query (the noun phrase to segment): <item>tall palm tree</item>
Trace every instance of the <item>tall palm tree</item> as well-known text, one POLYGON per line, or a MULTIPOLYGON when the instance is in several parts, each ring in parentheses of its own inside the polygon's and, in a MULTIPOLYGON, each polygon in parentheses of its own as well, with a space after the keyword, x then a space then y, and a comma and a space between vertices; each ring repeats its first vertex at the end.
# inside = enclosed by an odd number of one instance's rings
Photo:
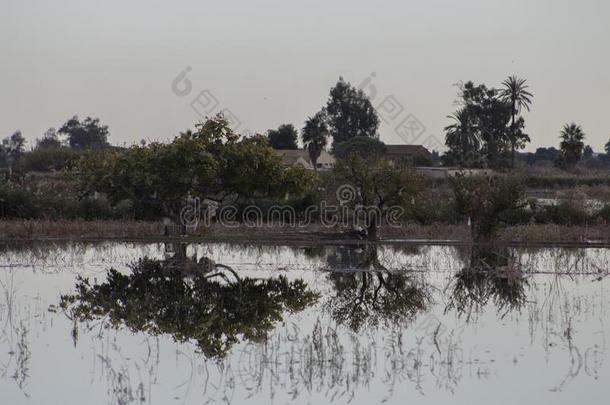
POLYGON ((560 147, 565 164, 569 167, 574 166, 581 159, 584 147, 584 140, 585 136, 584 132, 580 126, 574 123, 564 125, 560 135, 561 142, 560 147))
POLYGON ((481 148, 481 141, 478 136, 473 130, 468 112, 465 107, 447 117, 453 120, 455 122, 445 128, 446 134, 446 143, 453 151, 457 153, 462 164, 474 156, 473 155, 481 148))
POLYGON ((511 139, 512 155, 511 153, 512 166, 514 169, 515 159, 515 151, 516 147, 519 142, 519 132, 517 128, 517 122, 516 117, 520 114, 523 109, 530 111, 530 106, 532 103, 533 94, 528 91, 529 86, 526 83, 526 79, 521 79, 516 76, 509 76, 502 84, 504 87, 500 93, 501 98, 506 102, 510 103, 511 107, 511 139))
POLYGON ((313 116, 308 118, 302 131, 302 141, 309 154, 314 170, 317 171, 317 161, 327 144, 329 133, 328 127, 326 123, 324 112, 319 112, 313 116))

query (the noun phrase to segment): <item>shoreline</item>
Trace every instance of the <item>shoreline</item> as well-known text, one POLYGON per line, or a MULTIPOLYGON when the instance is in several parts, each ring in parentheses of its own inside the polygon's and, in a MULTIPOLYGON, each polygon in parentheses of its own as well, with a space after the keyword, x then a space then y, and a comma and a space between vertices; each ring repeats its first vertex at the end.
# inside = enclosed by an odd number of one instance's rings
MULTIPOLYGON (((102 220, 98 221, 68 220, 57 221, 37 220, 9 220, 0 222, 0 243, 63 242, 91 242, 112 241, 135 242, 168 242, 172 241, 193 242, 238 243, 288 245, 342 245, 376 243, 381 244, 442 245, 475 245, 470 238, 470 231, 466 225, 442 224, 422 225, 408 224, 401 227, 380 227, 379 240, 373 241, 358 238, 346 228, 336 227, 330 228, 317 224, 301 228, 267 225, 257 228, 247 227, 243 225, 229 228, 214 224, 210 227, 191 230, 184 236, 179 235, 178 227, 174 225, 170 236, 164 236, 164 225, 159 222, 113 221, 102 220)), ((610 247, 610 225, 575 226, 557 225, 526 225, 507 227, 500 232, 492 244, 520 247, 610 247)))

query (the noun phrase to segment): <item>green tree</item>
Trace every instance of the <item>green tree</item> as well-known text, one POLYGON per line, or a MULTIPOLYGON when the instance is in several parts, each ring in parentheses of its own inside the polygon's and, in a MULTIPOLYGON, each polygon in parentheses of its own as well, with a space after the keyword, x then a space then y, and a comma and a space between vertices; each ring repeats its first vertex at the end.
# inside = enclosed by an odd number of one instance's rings
POLYGON ((220 115, 196 126, 196 131, 179 135, 169 144, 153 143, 142 146, 134 146, 125 151, 117 151, 99 159, 85 159, 81 161, 77 171, 83 193, 104 192, 114 204, 125 199, 133 200, 137 211, 149 205, 160 207, 164 215, 178 222, 180 213, 188 196, 225 202, 245 198, 270 197, 284 198, 288 195, 299 196, 312 187, 315 177, 302 167, 284 167, 280 159, 273 151, 265 137, 259 136, 243 138, 233 132, 229 126, 228 121, 220 115))
POLYGON ((560 143, 561 156, 562 164, 566 167, 574 167, 580 160, 583 155, 585 134, 580 126, 574 123, 564 125, 560 135, 561 142, 560 143))
POLYGON ((343 142, 351 138, 359 136, 364 136, 378 138, 379 119, 376 112, 369 99, 366 95, 363 90, 359 90, 340 77, 336 85, 331 89, 329 98, 325 109, 327 116, 331 135, 333 139, 333 143, 343 142))
POLYGON ((36 148, 23 154, 20 160, 20 166, 24 172, 41 172, 60 171, 65 169, 69 169, 72 164, 79 159, 87 155, 85 152, 75 150, 65 146, 56 147, 52 146, 41 147, 37 146, 36 148))
POLYGON ((297 141, 298 137, 297 131, 292 124, 284 124, 279 126, 276 130, 271 129, 267 131, 267 136, 271 145, 274 149, 283 150, 291 150, 298 149, 297 141))
POLYGON ((583 152, 583 158, 585 159, 589 159, 593 158, 594 153, 595 153, 593 149, 590 145, 588 145, 584 147, 583 152))
POLYGON ((44 134, 41 139, 37 139, 36 146, 37 149, 42 149, 49 148, 56 149, 61 147, 62 145, 55 128, 49 128, 44 134))
POLYGON ((309 155, 315 171, 317 171, 317 162, 328 141, 329 132, 328 127, 325 121, 325 117, 323 112, 319 112, 313 116, 308 118, 302 130, 302 141, 309 155))
POLYGON ((505 223, 508 214, 520 208, 524 198, 524 189, 523 184, 519 179, 510 177, 468 177, 459 175, 451 179, 451 183, 454 194, 454 202, 457 213, 465 220, 470 221, 472 238, 476 242, 489 242, 493 240, 497 233, 505 223))
POLYGON ((511 153, 511 167, 514 168, 515 164, 515 150, 523 148, 530 140, 529 136, 523 133, 524 121, 518 123, 517 117, 523 109, 530 111, 533 95, 527 90, 529 87, 526 83, 526 79, 521 79, 515 76, 510 76, 502 83, 504 87, 500 93, 502 99, 511 104, 511 122, 510 131, 511 153))
POLYGON ((0 163, 11 168, 12 168, 15 163, 19 161, 25 150, 25 145, 26 141, 21 132, 22 131, 17 130, 11 135, 2 140, 0 147, 0 163))
POLYGON ((94 118, 88 117, 81 122, 77 116, 75 116, 70 119, 59 129, 58 133, 67 136, 67 140, 70 147, 76 149, 102 149, 108 147, 108 127, 100 124, 99 118, 94 118))
POLYGON ((511 118, 511 105, 499 98, 499 91, 493 88, 489 88, 484 85, 475 86, 472 82, 468 82, 464 86, 462 94, 465 108, 472 124, 471 128, 475 133, 478 138, 482 140, 483 146, 482 151, 485 156, 488 166, 495 168, 499 168, 505 165, 505 159, 508 154, 510 142, 509 131, 508 125, 511 118))
POLYGON ((344 182, 343 187, 349 186, 352 192, 349 201, 339 201, 343 204, 354 209, 354 218, 364 219, 362 226, 366 229, 368 240, 378 240, 378 229, 381 224, 390 220, 403 219, 404 215, 413 209, 416 203, 415 199, 419 194, 422 188, 423 180, 405 165, 397 165, 382 159, 365 158, 361 153, 353 153, 345 158, 338 160, 334 168, 334 172, 338 180, 344 182))

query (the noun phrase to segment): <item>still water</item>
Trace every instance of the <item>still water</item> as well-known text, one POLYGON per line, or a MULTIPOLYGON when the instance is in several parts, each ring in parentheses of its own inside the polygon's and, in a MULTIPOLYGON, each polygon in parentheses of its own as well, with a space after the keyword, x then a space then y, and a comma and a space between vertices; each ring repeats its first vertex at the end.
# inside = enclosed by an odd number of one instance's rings
POLYGON ((298 247, 215 244, 112 243, 0 246, 0 404, 325 404, 421 403, 426 404, 542 404, 605 403, 610 396, 610 368, 606 339, 610 332, 609 295, 610 249, 541 249, 387 245, 373 246, 298 247))

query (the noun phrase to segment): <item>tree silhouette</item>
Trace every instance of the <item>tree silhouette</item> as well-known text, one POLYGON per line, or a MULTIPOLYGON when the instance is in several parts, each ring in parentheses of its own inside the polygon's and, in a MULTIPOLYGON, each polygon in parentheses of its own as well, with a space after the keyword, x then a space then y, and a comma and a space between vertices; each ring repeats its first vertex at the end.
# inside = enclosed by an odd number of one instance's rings
POLYGON ((36 147, 38 149, 56 149, 61 147, 61 142, 55 129, 54 128, 50 128, 44 133, 42 138, 37 140, 36 147))
POLYGON ((325 121, 325 117, 323 112, 318 112, 312 117, 308 118, 302 131, 302 140, 305 147, 308 152, 315 171, 317 171, 317 161, 327 144, 329 134, 328 127, 325 121))
POLYGON ((74 116, 65 123, 58 131, 59 134, 66 135, 70 147, 76 149, 102 149, 108 147, 108 126, 102 125, 101 126, 99 118, 94 118, 88 117, 81 122, 77 116, 74 116))
POLYGON ((351 138, 359 136, 378 137, 377 131, 380 122, 376 112, 369 99, 363 91, 357 89, 340 77, 335 86, 331 89, 330 94, 325 110, 328 118, 328 122, 330 129, 330 133, 333 138, 333 143, 343 142, 351 138))
POLYGON ((444 128, 446 132, 446 143, 449 148, 451 160, 456 162, 461 167, 468 167, 477 166, 480 159, 481 140, 478 133, 473 128, 467 108, 462 108, 453 114, 447 117, 454 121, 454 123, 444 128))
POLYGON ((11 169, 13 164, 19 160, 23 154, 25 147, 26 140, 19 129, 11 135, 2 140, 2 142, 0 145, 0 164, 8 165, 11 169))
MULTIPOLYGON (((461 88, 462 103, 464 112, 458 121, 463 121, 465 125, 461 128, 449 126, 446 130, 453 132, 455 130, 463 130, 466 134, 471 132, 473 138, 481 141, 481 152, 485 157, 487 166, 494 168, 499 168, 505 166, 511 143, 509 125, 511 118, 511 105, 502 99, 500 92, 494 88, 489 88, 483 84, 477 85, 470 81, 461 88)), ((449 142, 454 137, 449 137, 446 142, 451 151, 458 147, 454 154, 460 153, 459 144, 449 142)))
POLYGON ((514 168, 515 164, 515 149, 524 147, 525 143, 530 142, 529 136, 522 131, 524 125, 524 121, 519 121, 516 117, 524 109, 530 112, 530 106, 532 102, 533 95, 527 90, 529 87, 526 83, 526 79, 521 79, 515 76, 509 76, 503 83, 504 89, 500 92, 502 99, 511 104, 511 123, 510 130, 511 152, 511 167, 514 168))
POLYGON ((564 125, 560 137, 561 141, 560 145, 560 149, 562 153, 562 163, 567 167, 573 167, 579 162, 582 156, 584 148, 584 143, 585 135, 581 127, 574 123, 564 125))

